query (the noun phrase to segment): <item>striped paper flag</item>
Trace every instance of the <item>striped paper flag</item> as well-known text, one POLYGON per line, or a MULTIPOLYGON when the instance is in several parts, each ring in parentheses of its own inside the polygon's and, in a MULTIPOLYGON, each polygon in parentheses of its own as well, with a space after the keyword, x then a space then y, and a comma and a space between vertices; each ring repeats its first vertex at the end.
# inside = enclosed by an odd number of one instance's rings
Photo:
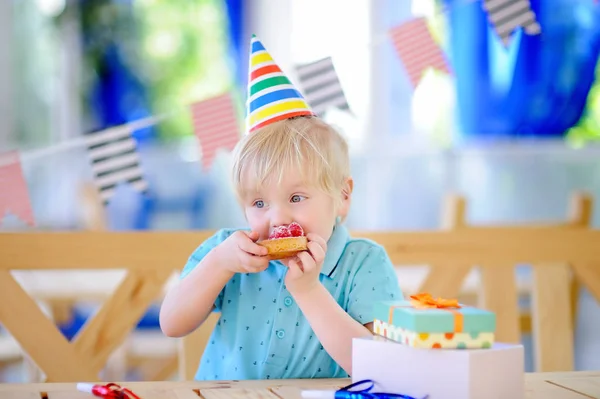
POLYGON ((349 106, 337 74, 331 57, 327 57, 320 60, 295 67, 298 75, 299 85, 308 103, 312 109, 317 115, 322 116, 328 108, 336 108, 344 110, 348 110, 349 106))
POLYGON ((541 33, 541 28, 536 19, 536 15, 531 9, 530 0, 484 0, 482 5, 484 9, 488 14, 488 19, 494 28, 504 45, 507 46, 510 41, 510 37, 516 28, 523 27, 525 31, 528 35, 535 35, 541 33))
POLYGON ((16 151, 0 154, 0 225, 5 215, 9 213, 20 218, 23 221, 32 226, 34 225, 34 218, 26 182, 24 178, 19 155, 16 151))
POLYGON ((148 185, 141 170, 139 155, 136 148, 136 143, 132 135, 132 131, 130 125, 123 125, 90 134, 86 137, 88 153, 93 171, 96 185, 103 201, 106 205, 113 195, 119 183, 127 183, 140 192, 146 192, 148 185))
POLYGON ((441 48, 434 40, 427 25, 425 18, 417 18, 391 29, 390 33, 393 44, 399 56, 407 71, 408 76, 413 86, 416 87, 420 81, 425 70, 430 67, 449 73, 451 73, 450 68, 441 48))
POLYGON ((202 163, 205 170, 209 169, 216 156, 217 152, 220 148, 231 151, 237 143, 240 137, 240 127, 235 106, 231 93, 227 93, 194 103, 190 106, 192 115, 193 125, 194 131, 200 143, 202 154, 202 163))

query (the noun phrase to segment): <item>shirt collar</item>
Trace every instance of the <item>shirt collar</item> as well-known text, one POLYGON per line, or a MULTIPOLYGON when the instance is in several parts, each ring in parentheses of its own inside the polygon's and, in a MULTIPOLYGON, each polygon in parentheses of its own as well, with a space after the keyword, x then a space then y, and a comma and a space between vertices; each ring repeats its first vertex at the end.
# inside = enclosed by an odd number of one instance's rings
POLYGON ((343 225, 337 223, 334 227, 332 234, 327 243, 327 250, 321 271, 322 274, 332 277, 338 263, 344 251, 349 238, 349 234, 347 228, 343 225))

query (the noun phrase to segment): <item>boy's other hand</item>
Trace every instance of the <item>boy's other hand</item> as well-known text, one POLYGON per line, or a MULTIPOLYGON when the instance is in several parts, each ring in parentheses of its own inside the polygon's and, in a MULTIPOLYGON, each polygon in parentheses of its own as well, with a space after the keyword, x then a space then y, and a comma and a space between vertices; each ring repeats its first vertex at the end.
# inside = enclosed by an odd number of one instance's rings
POLYGON ((238 230, 231 235, 218 246, 216 248, 219 255, 219 264, 227 270, 234 273, 254 273, 263 271, 269 266, 269 258, 266 256, 268 251, 265 247, 255 244, 259 237, 259 233, 252 231, 246 231, 238 230))
POLYGON ((321 236, 312 233, 307 234, 308 243, 307 245, 308 249, 297 254, 297 256, 288 262, 288 269, 285 279, 286 286, 292 295, 302 294, 309 291, 319 284, 319 276, 323 263, 327 249, 327 243, 321 236))

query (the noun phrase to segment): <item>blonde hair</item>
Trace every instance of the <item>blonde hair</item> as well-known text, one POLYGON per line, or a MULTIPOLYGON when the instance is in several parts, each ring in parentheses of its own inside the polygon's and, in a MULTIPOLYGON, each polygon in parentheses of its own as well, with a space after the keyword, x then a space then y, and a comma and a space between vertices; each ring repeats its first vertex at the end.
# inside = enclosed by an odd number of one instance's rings
POLYGON ((297 117, 276 122, 247 135, 239 142, 234 150, 232 176, 234 188, 239 199, 243 198, 245 187, 243 183, 244 176, 253 176, 256 190, 260 190, 262 186, 268 182, 281 183, 289 169, 298 170, 307 184, 314 185, 341 202, 341 194, 346 181, 350 176, 350 166, 347 142, 336 130, 317 117, 297 117))

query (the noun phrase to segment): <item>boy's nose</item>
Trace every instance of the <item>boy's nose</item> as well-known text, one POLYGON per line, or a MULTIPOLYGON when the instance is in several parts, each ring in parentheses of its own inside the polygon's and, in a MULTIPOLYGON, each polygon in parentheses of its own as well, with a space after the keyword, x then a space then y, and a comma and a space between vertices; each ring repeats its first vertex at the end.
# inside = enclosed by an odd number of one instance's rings
POLYGON ((288 212, 287 212, 283 209, 274 209, 272 213, 270 222, 272 227, 275 227, 284 225, 288 225, 292 222, 291 217, 288 212))

